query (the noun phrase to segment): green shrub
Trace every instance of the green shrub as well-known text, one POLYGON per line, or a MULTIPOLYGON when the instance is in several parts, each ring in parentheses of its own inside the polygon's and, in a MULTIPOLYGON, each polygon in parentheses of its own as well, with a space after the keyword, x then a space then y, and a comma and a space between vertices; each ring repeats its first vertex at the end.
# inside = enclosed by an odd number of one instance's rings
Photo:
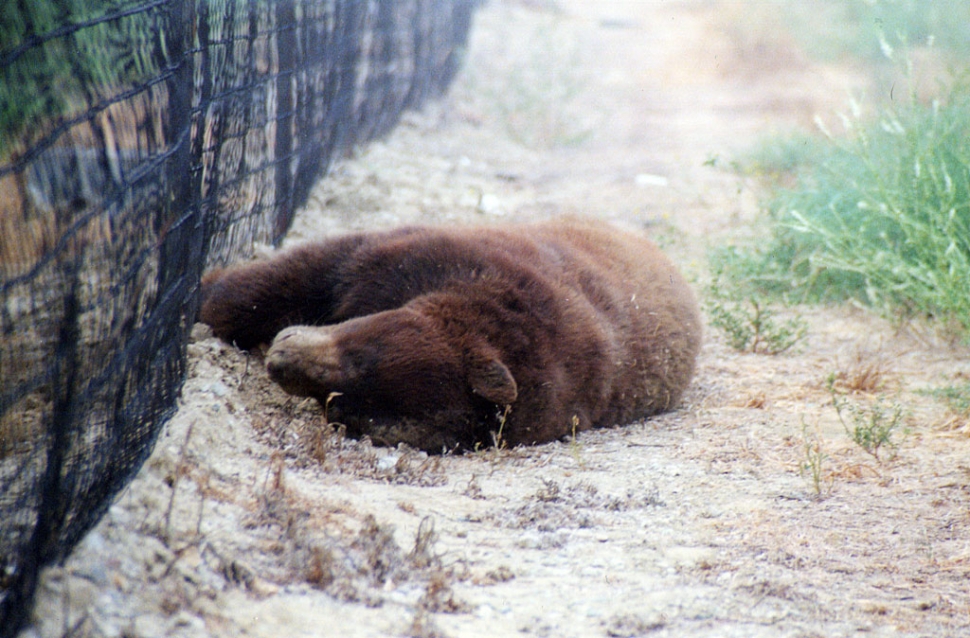
POLYGON ((875 401, 867 406, 850 400, 842 393, 837 390, 835 384, 835 374, 829 377, 827 384, 840 422, 851 440, 877 460, 881 460, 880 452, 888 449, 890 460, 896 456, 899 444, 896 438, 898 433, 906 434, 904 409, 896 400, 887 404, 884 397, 878 396, 875 401))
POLYGON ((775 355, 790 351, 803 340, 807 333, 807 324, 798 316, 786 320, 780 319, 766 296, 746 285, 746 281, 737 268, 737 262, 731 261, 731 252, 721 252, 722 261, 712 260, 712 281, 705 287, 704 304, 711 326, 723 332, 732 348, 741 352, 775 355), (725 276, 726 270, 734 265, 733 280, 725 276))
POLYGON ((862 125, 847 118, 851 131, 847 139, 830 138, 830 143, 806 164, 800 157, 795 169, 793 188, 778 188, 767 204, 769 238, 757 247, 720 250, 714 259, 728 264, 730 277, 742 276, 759 290, 798 302, 839 302, 854 299, 899 319, 916 316, 937 319, 941 325, 954 325, 965 338, 970 331, 970 146, 970 89, 961 81, 943 100, 886 111, 874 123, 862 125))

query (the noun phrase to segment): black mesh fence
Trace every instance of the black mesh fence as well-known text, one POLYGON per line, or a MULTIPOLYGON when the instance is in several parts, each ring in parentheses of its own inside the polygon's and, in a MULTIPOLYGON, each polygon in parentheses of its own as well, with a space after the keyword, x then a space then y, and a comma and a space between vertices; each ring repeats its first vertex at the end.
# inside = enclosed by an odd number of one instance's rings
POLYGON ((186 344, 197 308, 199 277, 206 266, 239 258, 257 242, 277 243, 312 186, 340 152, 390 130, 403 110, 444 89, 455 71, 476 0, 35 0, 5 2, 0 13, 0 636, 13 636, 28 618, 39 567, 61 559, 96 522, 146 458, 166 418, 172 413, 185 371, 186 344))

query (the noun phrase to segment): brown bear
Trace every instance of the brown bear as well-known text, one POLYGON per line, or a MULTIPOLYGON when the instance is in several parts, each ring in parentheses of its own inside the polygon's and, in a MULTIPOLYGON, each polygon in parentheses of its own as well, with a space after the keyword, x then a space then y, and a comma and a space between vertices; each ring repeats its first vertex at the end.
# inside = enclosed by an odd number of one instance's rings
POLYGON ((390 231, 353 234, 297 247, 270 259, 210 273, 203 280, 200 320, 212 327, 216 336, 245 348, 273 341, 264 358, 270 375, 286 392, 327 402, 331 419, 343 423, 352 436, 368 435, 378 444, 393 445, 402 442, 431 452, 473 448, 499 441, 511 445, 547 442, 577 431, 629 422, 674 407, 690 382, 701 342, 701 323, 693 293, 670 261, 642 234, 595 221, 562 220, 507 227, 408 227, 390 231))

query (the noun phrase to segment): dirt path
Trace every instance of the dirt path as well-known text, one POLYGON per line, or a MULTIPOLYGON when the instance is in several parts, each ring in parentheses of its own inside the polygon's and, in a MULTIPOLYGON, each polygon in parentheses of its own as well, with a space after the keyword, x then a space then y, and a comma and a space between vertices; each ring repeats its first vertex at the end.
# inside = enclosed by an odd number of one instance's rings
MULTIPOLYGON (((777 357, 736 354, 710 329, 698 377, 683 409, 645 423, 582 435, 576 442, 441 458, 330 437, 317 406, 289 398, 269 383, 257 362, 198 331, 182 405, 138 478, 64 566, 47 571, 38 603, 38 635, 56 636, 75 626, 81 635, 136 636, 770 636, 955 636, 970 633, 970 428, 920 391, 970 373, 968 357, 900 333, 858 310, 804 309, 811 330, 802 353, 777 357), (823 383, 832 372, 854 379, 874 369, 880 392, 906 408, 908 432, 893 461, 877 461, 847 439, 823 383), (818 489, 802 468, 814 439, 824 454, 818 489)), ((811 64, 759 10, 747 15, 745 30, 723 21, 741 16, 742 3, 718 2, 567 2, 491 2, 478 16, 466 71, 443 107, 409 117, 391 137, 343 164, 317 189, 288 241, 354 228, 375 228, 406 222, 495 221, 581 213, 651 227, 689 274, 701 276, 706 247, 744 232, 757 210, 751 186, 716 166, 769 131, 804 125, 840 106, 858 81, 846 71, 811 64)))

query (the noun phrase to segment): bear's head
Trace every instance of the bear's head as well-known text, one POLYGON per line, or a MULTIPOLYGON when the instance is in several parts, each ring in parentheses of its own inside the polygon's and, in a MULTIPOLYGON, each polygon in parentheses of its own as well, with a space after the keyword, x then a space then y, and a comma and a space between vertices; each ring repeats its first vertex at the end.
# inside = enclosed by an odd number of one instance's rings
POLYGON ((266 355, 266 365, 271 378, 290 394, 317 398, 322 403, 330 402, 336 416, 357 434, 368 434, 386 444, 419 441, 419 447, 434 448, 436 443, 423 442, 420 436, 382 435, 380 431, 399 423, 411 423, 413 427, 452 431, 450 436, 444 436, 443 443, 465 443, 481 434, 468 431, 487 425, 480 422, 496 415, 496 408, 510 405, 516 400, 518 392, 515 380, 496 352, 486 344, 448 334, 435 320, 412 308, 404 307, 353 319, 334 325, 318 327, 296 326, 285 329, 277 335, 266 355))

